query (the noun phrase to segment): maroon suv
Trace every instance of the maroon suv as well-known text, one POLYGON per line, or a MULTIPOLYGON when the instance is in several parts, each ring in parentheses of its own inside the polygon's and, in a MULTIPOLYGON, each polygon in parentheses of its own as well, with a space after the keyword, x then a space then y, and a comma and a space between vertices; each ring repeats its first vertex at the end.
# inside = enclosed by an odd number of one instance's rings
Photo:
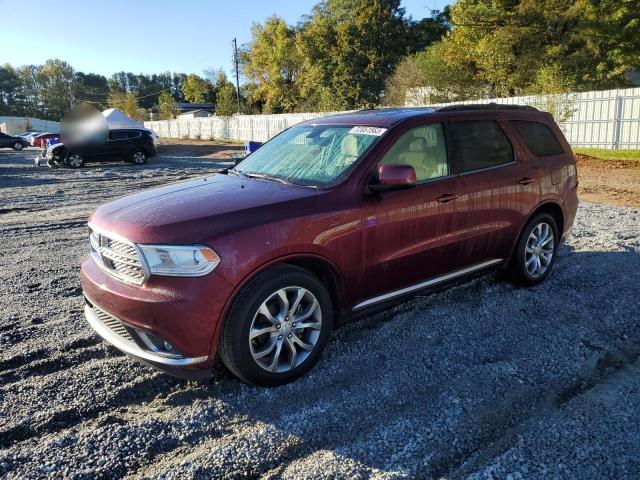
POLYGON ((551 116, 531 107, 473 106, 426 109, 400 109, 365 111, 304 122, 279 134, 230 170, 141 192, 100 206, 89 219, 91 256, 81 265, 87 320, 103 338, 128 354, 176 375, 197 378, 208 375, 217 355, 234 374, 248 383, 276 386, 293 380, 314 366, 330 337, 332 328, 364 309, 397 302, 416 292, 435 288, 495 269, 503 269, 518 285, 537 285, 550 274, 559 245, 572 226, 577 207, 577 177, 573 153, 551 116))

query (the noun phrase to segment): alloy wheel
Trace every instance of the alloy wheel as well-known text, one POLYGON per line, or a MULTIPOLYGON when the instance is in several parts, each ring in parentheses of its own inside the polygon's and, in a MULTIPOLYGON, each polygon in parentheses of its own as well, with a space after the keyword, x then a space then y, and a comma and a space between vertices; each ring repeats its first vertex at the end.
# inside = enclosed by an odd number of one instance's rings
POLYGON ((309 290, 296 286, 290 286, 278 290, 269 296, 260 306, 254 316, 249 331, 249 342, 251 354, 255 362, 263 369, 275 373, 282 373, 287 372, 299 366, 307 359, 314 349, 320 337, 322 318, 321 310, 318 300, 309 290))
POLYGON ((525 249, 525 269, 530 276, 534 278, 538 278, 544 274, 548 269, 553 259, 555 248, 554 234, 553 230, 549 224, 545 222, 541 222, 533 229, 529 236, 525 249))
POLYGON ((144 152, 140 151, 136 151, 133 155, 133 159, 134 163, 139 164, 141 164, 145 162, 146 158, 146 156, 144 152))
POLYGON ((22 150, 23 148, 23 144, 19 142, 15 142, 17 143, 14 143, 13 148, 16 150, 22 150))
POLYGON ((68 162, 70 166, 74 168, 78 168, 82 166, 83 161, 81 156, 77 154, 74 154, 69 157, 68 162))

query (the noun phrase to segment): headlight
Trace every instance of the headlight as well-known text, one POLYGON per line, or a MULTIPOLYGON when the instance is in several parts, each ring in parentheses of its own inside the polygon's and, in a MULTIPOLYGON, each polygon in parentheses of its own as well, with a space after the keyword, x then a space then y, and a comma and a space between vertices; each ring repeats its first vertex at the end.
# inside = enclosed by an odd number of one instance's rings
POLYGON ((220 258, 211 248, 204 246, 177 246, 155 245, 138 245, 142 251, 151 274, 171 276, 181 276, 192 277, 205 275, 212 271, 220 262, 220 258))

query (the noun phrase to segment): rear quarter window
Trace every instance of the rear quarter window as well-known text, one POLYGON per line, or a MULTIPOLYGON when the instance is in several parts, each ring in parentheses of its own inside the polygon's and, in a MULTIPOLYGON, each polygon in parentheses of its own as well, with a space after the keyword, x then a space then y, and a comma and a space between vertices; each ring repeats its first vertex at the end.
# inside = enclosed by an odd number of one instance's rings
POLYGON ((513 121, 511 122, 529 150, 536 156, 550 156, 563 154, 564 151, 551 129, 546 125, 541 123, 528 121, 513 121))

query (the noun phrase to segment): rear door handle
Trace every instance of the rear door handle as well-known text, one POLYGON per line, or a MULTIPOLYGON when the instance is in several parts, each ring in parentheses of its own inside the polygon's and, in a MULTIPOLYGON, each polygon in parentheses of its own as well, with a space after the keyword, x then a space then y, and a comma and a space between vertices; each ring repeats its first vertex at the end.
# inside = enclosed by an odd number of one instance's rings
POLYGON ((441 203, 445 203, 449 202, 458 198, 458 195, 454 194, 444 194, 437 199, 437 201, 441 203))
POLYGON ((533 182, 534 182, 534 178, 530 177, 523 177, 523 178, 519 180, 519 183, 523 185, 527 185, 533 182))

